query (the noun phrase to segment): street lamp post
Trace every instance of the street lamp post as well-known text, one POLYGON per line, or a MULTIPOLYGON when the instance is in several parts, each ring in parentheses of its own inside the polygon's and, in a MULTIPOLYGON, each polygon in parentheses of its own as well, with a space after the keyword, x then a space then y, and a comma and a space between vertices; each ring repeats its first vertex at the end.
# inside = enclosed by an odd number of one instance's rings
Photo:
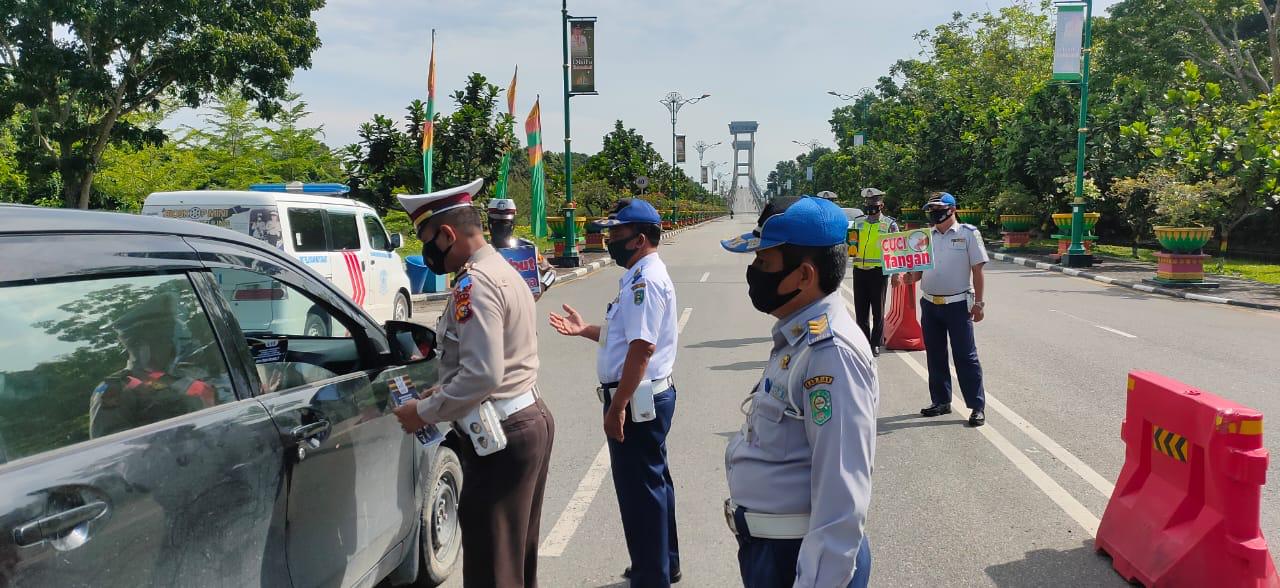
MULTIPOLYGON (((698 141, 693 148, 699 153, 699 173, 701 173, 701 168, 704 167, 704 155, 706 151, 722 144, 722 142, 717 142, 713 144, 708 144, 703 141, 698 141)), ((710 178, 709 174, 708 178, 710 178)))
POLYGON ((827 94, 834 96, 843 101, 850 101, 870 93, 874 93, 873 89, 869 87, 863 87, 854 94, 847 94, 835 91, 828 91, 827 94))
POLYGON ((1083 33, 1083 52, 1082 73, 1080 85, 1081 89, 1077 141, 1077 150, 1075 188, 1075 197, 1072 203, 1072 226, 1070 247, 1061 259, 1061 264, 1066 267, 1089 267, 1093 265, 1093 257, 1084 249, 1083 240, 1085 203, 1084 198, 1086 145, 1088 133, 1088 105, 1090 74, 1092 37, 1091 22, 1093 0, 1084 0, 1086 8, 1083 33))
POLYGON ((568 30, 570 17, 567 8, 567 0, 562 0, 562 27, 564 110, 564 144, 565 204, 562 211, 565 219, 565 230, 566 240, 562 254, 556 261, 556 265, 563 267, 579 267, 580 260, 576 246, 576 236, 575 205, 573 200, 572 181, 572 158, 570 124, 570 100, 571 94, 570 75, 569 34, 568 30))
MULTIPOLYGON (((813 157, 814 152, 823 145, 818 139, 812 139, 808 141, 804 141, 792 140, 793 143, 806 147, 808 149, 809 161, 808 168, 812 169, 814 164, 813 157)), ((810 188, 817 194, 815 178, 809 177, 809 173, 806 169, 806 181, 810 182, 810 188)))
POLYGON ((679 92, 670 92, 659 102, 667 108, 671 116, 672 136, 672 152, 671 196, 673 205, 672 214, 672 224, 678 220, 678 190, 676 184, 678 169, 676 147, 676 129, 678 113, 685 105, 695 103, 711 96, 708 94, 704 94, 696 98, 685 99, 679 92))

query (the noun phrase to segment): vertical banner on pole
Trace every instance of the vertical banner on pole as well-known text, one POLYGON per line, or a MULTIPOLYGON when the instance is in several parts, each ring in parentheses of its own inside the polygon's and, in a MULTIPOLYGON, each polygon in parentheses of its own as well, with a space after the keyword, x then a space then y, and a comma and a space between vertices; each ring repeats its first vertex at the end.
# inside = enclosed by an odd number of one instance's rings
POLYGON ((814 178, 814 168, 811 166, 807 166, 805 173, 805 178, 807 182, 812 182, 814 178))
POLYGON ((1082 76, 1082 70, 1081 63, 1082 59, 1083 33, 1086 15, 1084 4, 1059 5, 1057 18, 1053 67, 1053 80, 1079 81, 1082 76))
POLYGON ((433 171, 432 163, 433 155, 435 86, 436 76, 435 45, 435 32, 433 28, 429 62, 428 83, 428 96, 426 118, 423 124, 422 145, 422 150, 424 177, 424 193, 432 193, 433 171))
POLYGON ((865 135, 862 133, 857 133, 854 137, 854 146, 857 147, 865 145, 865 135))
POLYGON ((708 184, 708 167, 704 165, 705 166, 701 166, 701 184, 708 184))
POLYGON ((594 63, 595 43, 595 18, 587 19, 569 19, 569 25, 570 35, 571 95, 596 94, 594 63))
POLYGON ((530 212, 532 233, 538 237, 545 237, 548 232, 546 214, 545 174, 544 170, 540 120, 540 96, 535 103, 526 121, 526 131, 528 139, 528 158, 532 176, 531 181, 531 201, 530 212))
POLYGON ((718 179, 713 179, 712 182, 712 190, 710 190, 714 193, 718 193, 719 192, 719 188, 718 179))
POLYGON ((686 160, 686 135, 676 135, 676 163, 684 163, 686 160))

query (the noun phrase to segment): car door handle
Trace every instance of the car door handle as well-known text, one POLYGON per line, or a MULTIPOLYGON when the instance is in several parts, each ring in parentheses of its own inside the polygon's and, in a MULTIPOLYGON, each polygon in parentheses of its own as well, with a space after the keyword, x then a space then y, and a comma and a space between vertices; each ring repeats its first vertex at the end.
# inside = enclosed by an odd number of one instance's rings
POLYGON ((16 544, 20 546, 30 546, 66 533, 78 526, 96 519, 105 514, 108 508, 106 502, 96 501, 29 522, 14 529, 13 534, 16 544))
POLYGON ((295 441, 300 443, 305 442, 310 442, 314 446, 318 446, 319 442, 331 431, 331 425, 329 420, 321 419, 315 422, 299 426, 292 429, 291 433, 295 441))
POLYGON ((361 267, 362 271, 366 270, 367 269, 365 263, 365 261, 361 261, 361 267))

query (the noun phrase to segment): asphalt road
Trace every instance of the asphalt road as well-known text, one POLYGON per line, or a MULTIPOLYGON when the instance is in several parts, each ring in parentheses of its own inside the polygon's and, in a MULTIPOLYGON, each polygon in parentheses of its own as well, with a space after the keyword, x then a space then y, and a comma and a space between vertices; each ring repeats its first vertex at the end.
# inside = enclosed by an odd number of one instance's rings
MULTIPOLYGON (((881 400, 873 495, 868 524, 873 547, 873 586, 1123 586, 1107 558, 1094 553, 1092 539, 1125 455, 1119 432, 1124 415, 1127 371, 1137 369, 1157 371, 1265 412, 1280 414, 1280 396, 1274 394, 1280 345, 1280 314, 1165 298, 994 261, 988 268, 987 318, 976 332, 989 395, 986 428, 965 428, 966 410, 938 419, 920 419, 917 411, 928 403, 923 353, 886 353, 879 361, 881 400)), ((744 273, 749 257, 722 252, 717 240, 749 230, 755 219, 741 214, 735 221, 721 220, 676 236, 660 248, 677 288, 683 328, 675 374, 679 396, 669 448, 677 493, 684 586, 738 586, 735 545, 720 512, 727 491, 722 458, 727 440, 743 423, 739 405, 766 364, 771 319, 754 311, 747 300, 744 273)), ((594 379, 595 346, 586 340, 559 337, 544 321, 539 327, 540 388, 556 417, 557 435, 544 510, 540 583, 545 586, 626 586, 618 574, 629 564, 608 468, 594 379)), ((586 279, 554 288, 538 304, 544 315, 568 302, 590 318, 601 317, 623 270, 612 267, 586 279)), ((1273 540, 1280 535, 1280 491, 1274 483, 1264 490, 1262 528, 1273 540)), ((1277 435, 1269 436, 1268 448, 1277 451, 1277 435)))

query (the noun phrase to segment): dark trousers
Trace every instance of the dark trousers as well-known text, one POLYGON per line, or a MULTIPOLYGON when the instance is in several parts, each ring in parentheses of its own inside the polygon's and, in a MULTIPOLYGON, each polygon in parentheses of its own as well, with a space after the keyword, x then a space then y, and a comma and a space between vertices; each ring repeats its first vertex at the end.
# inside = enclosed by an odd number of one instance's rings
POLYGON ((922 300, 920 320, 927 358, 930 396, 934 404, 951 403, 952 393, 951 375, 948 367, 947 346, 949 338, 962 394, 971 410, 985 409, 985 398, 982 371, 975 343, 973 322, 966 301, 962 300, 944 305, 937 305, 922 300))
POLYGON ((889 279, 880 268, 864 269, 853 268, 853 284, 855 317, 858 325, 873 348, 883 347, 884 311, 886 292, 889 279))
POLYGON ((656 419, 642 423, 632 422, 629 406, 626 412, 623 443, 608 439, 613 476, 631 567, 630 586, 635 587, 669 587, 672 572, 680 568, 676 521, 675 491, 667 461, 666 438, 671 426, 676 400, 676 389, 672 388, 655 396, 656 419))
MULTIPOLYGON (((763 539, 739 536, 738 560, 744 588, 788 588, 794 585, 802 539, 763 539)), ((854 574, 848 588, 866 588, 869 583, 872 565, 869 539, 864 536, 857 555, 854 574)), ((742 508, 736 513, 738 528, 746 528, 746 524, 742 517, 742 508)))
POLYGON ((459 502, 459 510, 463 556, 463 584, 468 588, 532 588, 537 586, 537 555, 542 504, 555 429, 554 418, 540 398, 535 405, 518 412, 501 423, 509 444, 502 451, 483 457, 477 455, 470 438, 461 435, 459 456, 463 470, 464 484, 459 502))

